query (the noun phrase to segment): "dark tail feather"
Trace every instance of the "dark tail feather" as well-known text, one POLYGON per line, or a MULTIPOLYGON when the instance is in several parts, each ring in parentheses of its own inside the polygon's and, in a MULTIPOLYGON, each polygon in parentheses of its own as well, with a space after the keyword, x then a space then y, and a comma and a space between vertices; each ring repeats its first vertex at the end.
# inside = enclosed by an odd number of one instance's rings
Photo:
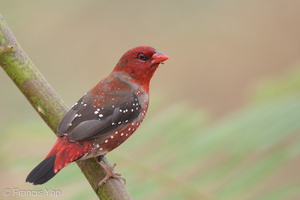
POLYGON ((27 175, 26 182, 29 182, 35 184, 33 185, 42 184, 46 182, 56 175, 56 173, 54 173, 54 163, 56 158, 56 154, 52 156, 45 159, 37 166, 32 170, 28 176, 27 175))

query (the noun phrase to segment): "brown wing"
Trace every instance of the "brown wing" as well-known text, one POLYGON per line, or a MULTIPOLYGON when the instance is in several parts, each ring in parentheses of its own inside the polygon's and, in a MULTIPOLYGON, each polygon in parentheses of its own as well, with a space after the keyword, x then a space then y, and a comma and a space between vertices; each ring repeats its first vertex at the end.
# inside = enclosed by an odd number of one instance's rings
MULTIPOLYGON (((90 140, 93 139, 106 136, 110 131, 121 129, 124 125, 133 120, 141 113, 141 107, 137 97, 133 90, 129 86, 124 86, 122 90, 116 90, 112 87, 109 91, 97 88, 97 94, 91 92, 93 89, 81 98, 71 109, 66 115, 61 122, 58 129, 58 135, 61 136, 66 135, 70 141, 90 140)), ((107 86, 104 85, 99 87, 105 88, 107 86)))

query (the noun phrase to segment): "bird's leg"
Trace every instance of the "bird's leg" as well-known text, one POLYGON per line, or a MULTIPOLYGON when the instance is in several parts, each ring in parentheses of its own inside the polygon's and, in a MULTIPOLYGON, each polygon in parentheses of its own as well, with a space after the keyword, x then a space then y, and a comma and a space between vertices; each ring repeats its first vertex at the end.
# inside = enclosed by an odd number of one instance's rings
POLYGON ((126 183, 126 179, 124 177, 123 178, 119 172, 115 172, 114 169, 116 165, 116 163, 111 167, 113 168, 111 168, 104 163, 106 162, 100 161, 97 160, 99 164, 103 167, 106 172, 106 176, 99 182, 98 187, 102 186, 109 178, 122 179, 124 181, 124 185, 126 183))

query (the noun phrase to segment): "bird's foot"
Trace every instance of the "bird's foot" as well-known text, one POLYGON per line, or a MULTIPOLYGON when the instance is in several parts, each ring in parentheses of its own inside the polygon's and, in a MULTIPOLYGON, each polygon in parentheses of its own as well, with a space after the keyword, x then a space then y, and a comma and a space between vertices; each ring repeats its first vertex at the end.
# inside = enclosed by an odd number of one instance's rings
POLYGON ((108 166, 102 161, 100 161, 99 164, 104 168, 106 172, 106 176, 99 182, 98 187, 102 186, 102 185, 107 182, 106 181, 110 178, 120 179, 124 181, 124 185, 126 183, 126 179, 120 175, 122 174, 118 172, 113 171, 115 170, 114 169, 116 165, 116 162, 112 167, 111 169, 109 166, 108 166))

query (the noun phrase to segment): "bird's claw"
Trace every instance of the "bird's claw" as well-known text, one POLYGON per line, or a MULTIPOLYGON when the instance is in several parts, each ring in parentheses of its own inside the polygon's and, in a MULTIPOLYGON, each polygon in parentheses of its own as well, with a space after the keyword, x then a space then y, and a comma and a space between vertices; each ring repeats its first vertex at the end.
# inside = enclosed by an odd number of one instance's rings
POLYGON ((120 175, 122 174, 118 172, 113 171, 115 170, 114 169, 116 165, 116 163, 111 167, 113 168, 108 167, 102 160, 100 163, 100 165, 105 169, 106 173, 106 176, 98 183, 98 187, 100 187, 110 178, 120 179, 124 181, 124 184, 126 184, 126 179, 120 175))

